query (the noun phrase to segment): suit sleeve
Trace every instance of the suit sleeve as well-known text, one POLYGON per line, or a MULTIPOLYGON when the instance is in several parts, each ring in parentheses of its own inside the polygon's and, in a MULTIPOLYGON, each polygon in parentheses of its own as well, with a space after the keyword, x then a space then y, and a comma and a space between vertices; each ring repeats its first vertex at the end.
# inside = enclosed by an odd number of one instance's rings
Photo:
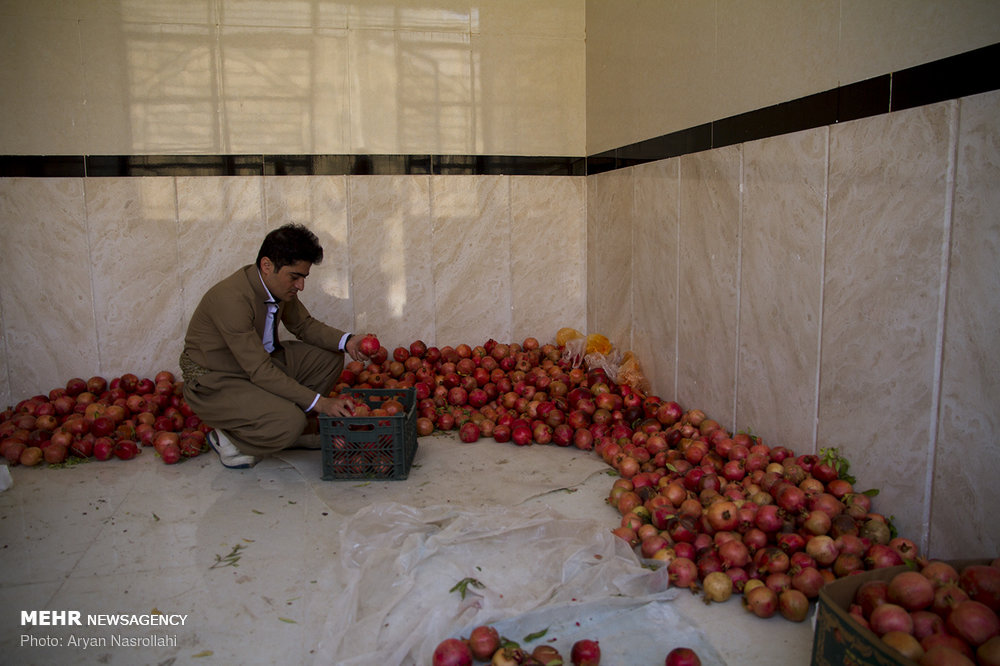
POLYGON ((282 314, 282 322, 291 334, 306 343, 332 351, 339 351, 339 344, 345 332, 330 326, 312 317, 305 306, 297 298, 285 304, 282 314))

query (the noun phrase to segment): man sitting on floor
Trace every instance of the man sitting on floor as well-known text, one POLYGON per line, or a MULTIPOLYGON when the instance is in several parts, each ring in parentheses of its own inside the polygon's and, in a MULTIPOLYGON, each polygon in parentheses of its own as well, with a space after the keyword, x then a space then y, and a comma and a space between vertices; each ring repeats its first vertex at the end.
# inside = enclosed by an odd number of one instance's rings
POLYGON ((304 226, 289 224, 272 231, 264 238, 255 264, 245 266, 207 290, 190 320, 180 361, 184 379, 183 395, 196 414, 213 429, 206 438, 227 468, 250 468, 263 457, 291 447, 319 448, 316 424, 306 415, 350 416, 351 402, 327 396, 344 367, 344 351, 356 360, 367 360, 358 348, 359 338, 314 319, 297 297, 312 266, 320 263, 324 254, 316 236, 304 226), (297 340, 279 342, 277 325, 280 321, 297 340))

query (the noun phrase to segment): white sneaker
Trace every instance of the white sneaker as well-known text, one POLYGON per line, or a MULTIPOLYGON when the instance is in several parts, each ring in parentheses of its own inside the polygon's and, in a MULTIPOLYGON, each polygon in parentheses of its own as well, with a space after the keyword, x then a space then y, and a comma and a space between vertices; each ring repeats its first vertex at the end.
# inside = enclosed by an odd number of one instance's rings
POLYGON ((244 469, 251 468, 261 461, 259 457, 241 453, 223 431, 214 429, 207 434, 206 439, 211 447, 219 456, 221 463, 226 467, 232 469, 244 469))

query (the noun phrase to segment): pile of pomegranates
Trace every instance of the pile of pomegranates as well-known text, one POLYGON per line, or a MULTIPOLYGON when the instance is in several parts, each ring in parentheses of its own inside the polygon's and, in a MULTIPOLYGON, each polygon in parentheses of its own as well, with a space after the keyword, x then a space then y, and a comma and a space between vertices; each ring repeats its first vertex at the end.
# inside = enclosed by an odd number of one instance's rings
MULTIPOLYGON (((432 656, 432 666, 471 666, 475 663, 488 663, 494 666, 558 666, 569 663, 575 666, 601 666, 601 650, 598 640, 584 639, 573 642, 568 663, 551 641, 537 645, 530 651, 517 643, 501 636, 492 625, 482 625, 473 629, 467 638, 446 638, 438 644, 432 656)), ((665 666, 700 666, 700 659, 694 651, 685 647, 678 647, 671 650, 665 659, 665 666)))
POLYGON ((849 610, 851 617, 880 637, 882 641, 913 661, 923 664, 979 664, 983 666, 1000 665, 1000 579, 1000 558, 991 564, 972 564, 960 569, 945 561, 929 561, 919 568, 894 574, 892 578, 866 581, 858 587, 849 610))
POLYGON ((612 531, 652 564, 666 567, 672 584, 701 592, 708 603, 740 598, 748 611, 761 618, 778 615, 793 621, 804 621, 823 584, 867 570, 923 561, 913 540, 895 534, 890 521, 872 509, 873 491, 859 492, 849 474, 849 465, 834 448, 801 455, 784 446, 772 446, 748 432, 731 433, 699 409, 683 409, 677 402, 642 393, 630 385, 616 383, 602 368, 582 367, 562 347, 528 338, 520 344, 490 340, 481 345, 429 347, 421 341, 389 351, 383 347, 371 355, 368 363, 350 362, 345 367, 336 389, 413 387, 416 393, 418 435, 457 430, 462 443, 487 438, 520 446, 551 445, 593 451, 618 473, 606 500, 622 517, 612 531))
POLYGON ((173 464, 206 451, 205 435, 210 430, 193 412, 182 396, 182 385, 170 371, 160 371, 152 378, 142 378, 130 372, 110 380, 97 376, 88 379, 72 378, 62 387, 23 400, 0 413, 0 452, 10 465, 34 466, 44 462, 52 466, 87 460, 131 459, 139 455, 144 447, 152 447, 165 464, 173 464))

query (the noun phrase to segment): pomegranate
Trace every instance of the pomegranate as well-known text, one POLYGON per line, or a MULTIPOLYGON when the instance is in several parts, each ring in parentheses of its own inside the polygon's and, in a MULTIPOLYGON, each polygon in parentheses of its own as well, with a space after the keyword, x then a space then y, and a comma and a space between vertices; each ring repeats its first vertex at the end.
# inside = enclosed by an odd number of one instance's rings
POLYGON ((927 650, 919 662, 920 666, 975 666, 974 662, 960 651, 945 645, 937 645, 927 650))
POLYGON ((107 461, 114 455, 114 443, 112 439, 108 437, 100 437, 95 440, 93 448, 93 454, 96 459, 100 461, 107 461))
POLYGON ((971 599, 956 604, 944 622, 949 632, 961 638, 975 647, 1000 634, 1000 620, 995 612, 986 605, 971 599))
POLYGON ((433 666, 471 666, 473 662, 473 656, 469 646, 466 642, 453 638, 448 638, 439 643, 433 652, 432 661, 433 666))
POLYGON ((698 572, 696 563, 689 558, 677 556, 668 567, 668 576, 671 584, 678 587, 694 588, 698 580, 698 572))
POLYGON ((921 640, 921 645, 927 653, 937 646, 943 646, 948 648, 971 660, 975 657, 973 651, 966 641, 945 631, 940 633, 932 634, 921 640))
POLYGON ((706 575, 702 582, 704 593, 704 599, 708 602, 725 602, 731 597, 733 590, 733 582, 726 572, 719 571, 715 571, 706 575))
POLYGON ((43 449, 43 457, 46 463, 51 465, 65 462, 68 454, 67 448, 65 445, 55 444, 51 444, 43 449))
POLYGON ((373 358, 379 351, 381 344, 375 335, 369 334, 365 334, 358 343, 358 349, 360 353, 369 358, 373 358))
POLYGON ((886 602, 875 608, 868 618, 873 632, 880 636, 890 631, 901 631, 909 634, 913 634, 913 620, 909 613, 902 607, 896 604, 886 602))
POLYGON ((670 651, 665 660, 665 666, 701 666, 701 661, 695 651, 689 648, 683 647, 678 647, 670 651))
POLYGON ((944 631, 944 622, 941 616, 934 612, 929 610, 918 610, 910 614, 913 620, 913 634, 919 641, 927 636, 944 631))
POLYGON ((778 606, 780 614, 786 619, 796 622, 801 622, 805 620, 808 614, 809 608, 809 601, 803 593, 798 590, 792 589, 787 589, 780 594, 778 598, 778 606))
POLYGON ((959 572, 951 565, 942 561, 930 561, 921 569, 921 573, 930 580, 935 587, 950 583, 954 584, 959 582, 959 572))
POLYGON ((806 553, 815 559, 818 564, 822 566, 828 566, 833 564, 839 555, 835 540, 828 535, 823 534, 811 537, 805 547, 806 553))
POLYGON ((599 666, 601 657, 601 653, 598 641, 586 639, 582 639, 574 643, 571 649, 571 661, 574 666, 599 666))
POLYGON ((551 666, 559 665, 564 663, 562 656, 553 646, 543 644, 535 647, 531 654, 532 657, 543 666, 551 666))
POLYGON ((468 643, 472 656, 479 661, 487 661, 491 659, 493 655, 500 647, 501 643, 499 633, 494 627, 487 625, 483 625, 475 628, 470 632, 468 643))
POLYGON ((980 666, 1000 666, 1000 637, 993 637, 978 647, 976 654, 977 661, 980 666))
POLYGON ((905 657, 918 662, 924 656, 924 650, 917 638, 910 634, 900 631, 889 631, 881 637, 882 641, 896 650, 905 657))
POLYGON ((947 584, 936 588, 931 610, 944 618, 948 616, 956 604, 969 599, 968 593, 956 584, 947 584))
POLYGON ((181 458, 181 451, 178 445, 170 443, 162 447, 162 448, 158 453, 165 464, 176 464, 181 458))
POLYGON ((870 568, 874 569, 885 568, 902 565, 904 562, 897 552, 888 546, 875 542, 869 549, 865 558, 870 568))
POLYGON ((751 563, 751 558, 749 550, 743 541, 733 539, 725 542, 718 547, 718 554, 722 561, 725 568, 744 567, 751 563))
POLYGON ((825 579, 818 569, 811 567, 806 567, 791 576, 791 586, 796 589, 802 592, 807 598, 812 599, 818 597, 820 589, 825 585, 825 579))
POLYGON ((920 572, 914 571, 907 571, 895 575, 889 582, 887 598, 891 602, 897 604, 910 611, 921 610, 930 607, 934 599, 935 592, 932 582, 920 572))
POLYGON ((778 595, 771 589, 765 585, 758 585, 749 590, 744 592, 744 603, 747 609, 751 611, 756 617, 767 618, 771 617, 778 611, 778 595))
POLYGON ((481 434, 480 427, 475 423, 471 421, 467 421, 459 428, 459 436, 461 441, 465 443, 472 443, 478 441, 481 434))
POLYGON ((970 565, 963 570, 959 578, 959 584, 969 595, 971 599, 987 606, 996 613, 1000 612, 1000 568, 987 565, 970 565))

